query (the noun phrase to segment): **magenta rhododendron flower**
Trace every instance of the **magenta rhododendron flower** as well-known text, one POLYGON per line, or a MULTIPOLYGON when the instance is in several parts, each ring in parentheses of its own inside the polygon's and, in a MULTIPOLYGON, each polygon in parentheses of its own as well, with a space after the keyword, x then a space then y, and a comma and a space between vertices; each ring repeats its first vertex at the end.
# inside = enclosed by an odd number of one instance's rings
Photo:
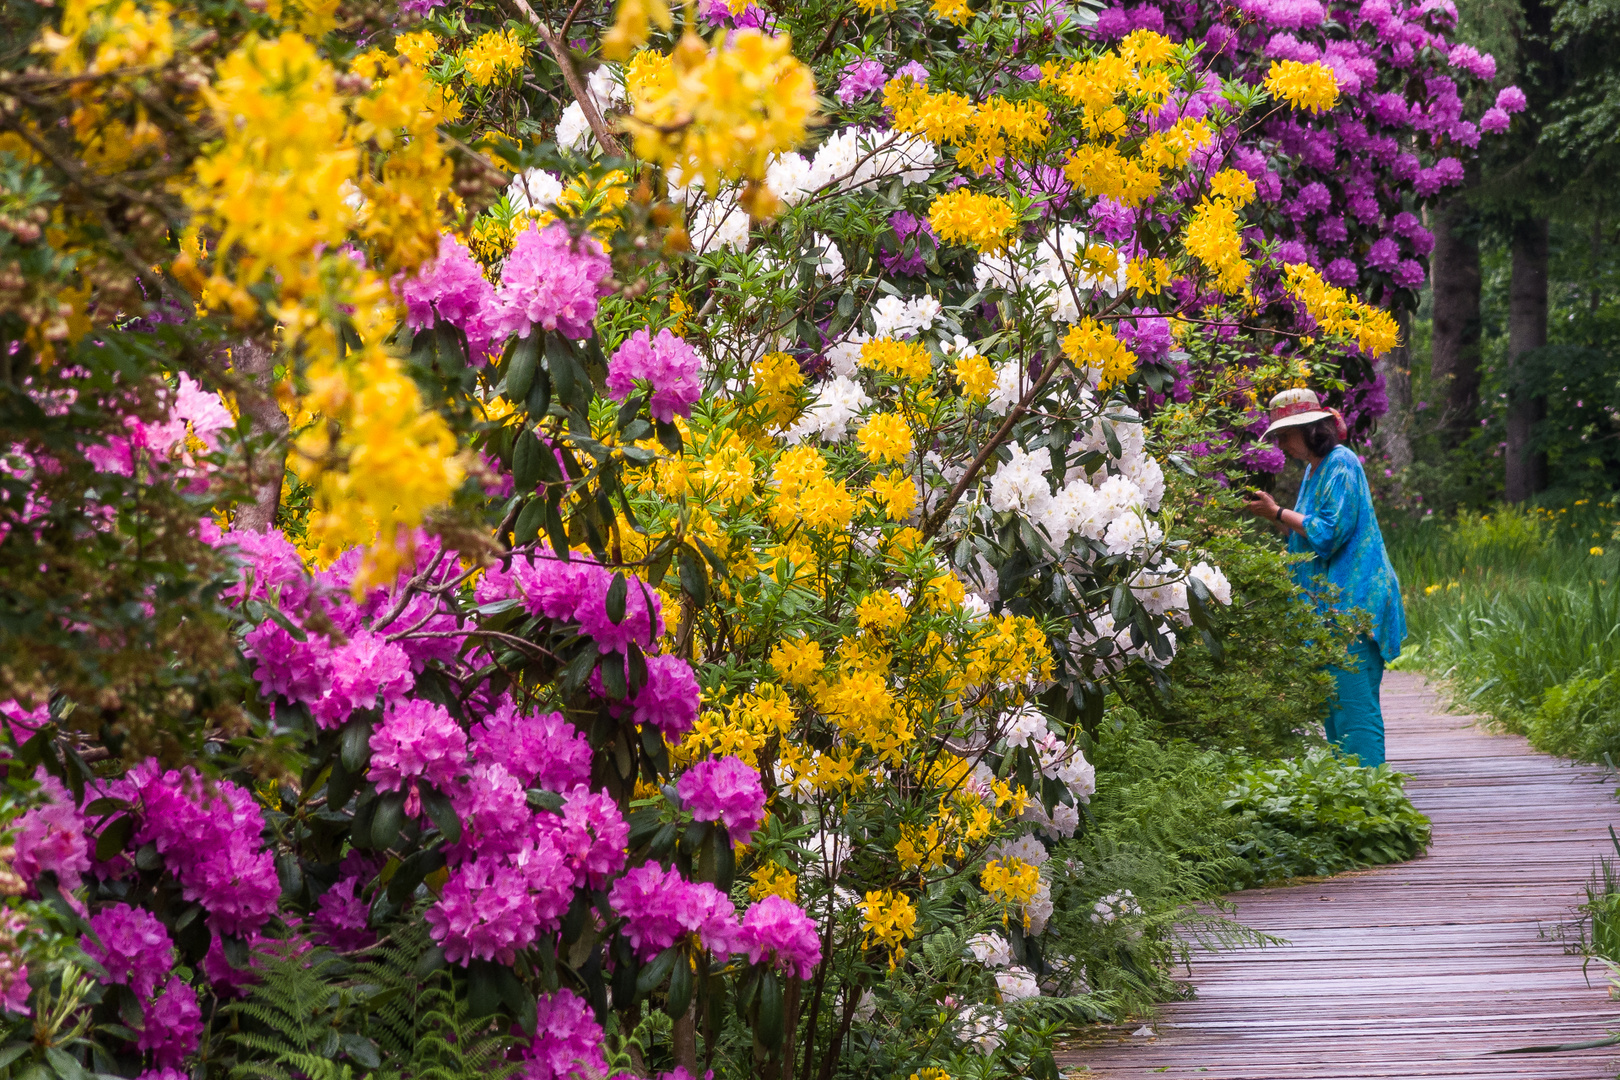
POLYGON ((778 895, 767 895, 748 909, 743 919, 739 939, 741 949, 747 951, 750 962, 756 964, 766 960, 785 973, 794 974, 801 979, 810 979, 821 958, 821 946, 817 925, 798 905, 778 895))
POLYGON ((647 682, 633 699, 633 718, 638 725, 650 725, 672 739, 678 739, 691 729, 698 716, 700 701, 700 688, 689 662, 675 656, 663 654, 646 658, 647 682))
POLYGON ((341 878, 320 896, 311 922, 331 948, 345 952, 368 947, 375 942, 375 934, 370 931, 368 924, 369 906, 359 892, 363 884, 362 878, 352 876, 341 878))
POLYGON ((561 221, 542 228, 535 224, 519 235, 503 268, 493 335, 498 339, 513 334, 526 339, 536 326, 576 340, 590 337, 599 299, 612 291, 606 282, 611 272, 611 263, 599 241, 589 235, 575 239, 561 221))
POLYGON ((495 289, 483 275, 479 266, 465 246, 451 233, 440 235, 438 257, 412 277, 396 279, 395 287, 407 306, 407 325, 414 329, 432 328, 440 318, 464 332, 468 340, 468 358, 473 365, 480 365, 488 361, 497 316, 495 289))
POLYGON ((843 69, 841 81, 836 96, 840 103, 847 106, 881 89, 888 78, 883 64, 875 60, 859 60, 851 63, 843 69))
POLYGON ((532 832, 533 811, 529 808, 522 783, 497 761, 470 766, 463 781, 451 785, 447 790, 462 827, 462 839, 446 850, 455 858, 465 858, 477 853, 504 855, 516 852, 527 843, 532 832))
POLYGON ((564 856, 565 863, 573 872, 573 886, 601 889, 625 864, 629 828, 613 798, 605 792, 593 792, 581 784, 568 795, 560 819, 550 814, 542 819, 552 842, 564 856))
POLYGON ((464 965, 474 958, 512 964, 517 951, 532 945, 541 929, 553 930, 571 898, 572 878, 561 855, 547 838, 541 837, 508 859, 479 856, 452 869, 436 903, 425 912, 432 938, 440 944, 451 962, 464 965))
POLYGON ((137 1033, 136 1045, 140 1050, 152 1052, 154 1063, 163 1068, 179 1068, 187 1057, 197 1051, 203 1026, 198 998, 195 990, 178 976, 171 976, 163 992, 145 1008, 142 1026, 137 1033))
POLYGON ((53 872, 64 895, 78 889, 82 883, 82 875, 90 869, 90 854, 85 835, 85 822, 72 797, 60 782, 38 767, 34 777, 41 785, 41 804, 31 808, 17 820, 12 867, 23 880, 31 885, 44 872, 53 872))
POLYGON ((602 1047, 603 1033, 586 1002, 564 986, 553 993, 540 996, 537 1003, 537 1020, 535 1038, 523 1053, 525 1080, 594 1080, 607 1074, 608 1069, 602 1047))
POLYGON ((142 1001, 154 997, 158 986, 170 975, 175 960, 173 943, 162 923, 148 911, 121 904, 112 904, 94 914, 89 921, 93 933, 84 935, 80 943, 86 953, 107 971, 107 982, 130 987, 142 1001))
POLYGON ((622 400, 634 392, 636 381, 645 380, 650 384, 653 392, 647 408, 653 417, 669 423, 675 415, 690 417, 692 404, 698 399, 703 389, 702 360, 694 348, 665 328, 653 338, 646 329, 638 330, 621 344, 610 360, 607 381, 608 390, 615 399, 622 400))
POLYGON ((685 808, 691 812, 696 820, 723 823, 734 843, 746 843, 763 822, 765 797, 758 771, 735 756, 695 763, 677 782, 677 792, 685 808))
POLYGON ((538 787, 560 792, 588 782, 591 758, 590 742, 559 712, 528 715, 521 713, 509 697, 503 697, 494 712, 472 726, 472 751, 475 762, 498 763, 525 788, 538 787))
POLYGON ((615 911, 625 919, 623 935, 644 959, 654 956, 688 934, 697 934, 703 946, 723 957, 737 950, 739 927, 731 900, 708 883, 686 881, 675 867, 666 869, 651 861, 628 871, 614 883, 608 897, 615 911))
POLYGON ((466 771, 467 736, 443 707, 424 700, 414 699, 391 706, 369 740, 372 753, 370 775, 379 791, 400 791, 417 779, 424 779, 445 791, 466 771))

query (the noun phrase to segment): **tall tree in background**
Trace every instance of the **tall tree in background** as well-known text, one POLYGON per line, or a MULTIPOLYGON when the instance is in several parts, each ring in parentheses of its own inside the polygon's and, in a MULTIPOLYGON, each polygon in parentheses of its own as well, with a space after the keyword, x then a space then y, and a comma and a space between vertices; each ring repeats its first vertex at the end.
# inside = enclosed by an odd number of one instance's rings
POLYGON ((1430 220, 1436 244, 1432 261, 1433 315, 1431 365, 1431 380, 1443 394, 1439 423, 1441 445, 1448 450, 1456 450, 1474 429, 1480 402, 1480 374, 1482 327, 1481 299, 1480 216, 1463 195, 1442 204, 1430 220))

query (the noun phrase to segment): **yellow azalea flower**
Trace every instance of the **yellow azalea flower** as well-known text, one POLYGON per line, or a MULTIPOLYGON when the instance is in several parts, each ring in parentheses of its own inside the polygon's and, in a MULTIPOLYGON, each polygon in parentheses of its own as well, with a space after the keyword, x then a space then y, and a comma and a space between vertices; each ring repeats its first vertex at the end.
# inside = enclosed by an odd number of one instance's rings
POLYGON ((904 943, 916 935, 917 912, 909 897, 892 890, 868 891, 861 905, 864 928, 863 947, 882 947, 890 952, 890 971, 905 957, 904 943))
POLYGON ((964 395, 973 401, 986 401, 996 385, 996 374, 986 358, 978 354, 957 359, 954 368, 954 372, 962 386, 964 395))
POLYGON ((907 616, 906 609, 899 597, 889 591, 879 591, 864 597, 856 606, 855 613, 858 624, 864 629, 874 629, 892 631, 905 623, 907 616))
POLYGON ((932 14, 940 20, 959 25, 966 25, 971 19, 972 13, 968 6, 967 0, 933 0, 931 7, 932 14))
POLYGON ((508 29, 484 33, 464 50, 460 56, 467 79, 479 86, 486 86, 520 71, 525 63, 525 47, 516 37, 514 31, 508 29))
POLYGON ((1076 365, 1100 372, 1099 389, 1107 389, 1126 381, 1137 366, 1137 357, 1117 339, 1111 330, 1087 316, 1070 329, 1062 343, 1063 351, 1076 365))
POLYGON ((927 378, 931 373, 931 359, 926 349, 917 341, 900 342, 888 337, 882 337, 863 343, 860 353, 860 366, 916 381, 927 378))
POLYGON ((1399 328, 1394 318, 1386 311, 1368 305, 1345 290, 1329 285, 1315 269, 1304 263, 1292 263, 1285 267, 1285 280, 1288 290, 1305 305, 1308 312, 1327 333, 1355 339, 1360 348, 1375 354, 1387 352, 1399 343, 1399 328))
POLYGON ((1264 82, 1265 89, 1272 94, 1285 100, 1294 107, 1316 113, 1332 108, 1336 104, 1339 94, 1337 78, 1332 70, 1321 64, 1282 60, 1273 63, 1264 82))
POLYGON ((1010 240, 1010 235, 1018 222, 1018 216, 1011 204, 995 196, 974 192, 963 187, 935 198, 929 210, 929 223, 943 243, 961 242, 987 254, 1004 250, 1010 240))
POLYGON ((781 640, 773 649, 769 661, 772 668, 784 681, 793 686, 809 686, 820 677, 826 662, 821 645, 815 641, 802 638, 781 640))
POLYGON ((654 84, 640 77, 631 85, 632 112, 627 121, 638 156, 666 167, 677 167, 688 182, 701 182, 712 192, 725 180, 761 180, 771 157, 794 149, 805 139, 806 125, 816 112, 814 81, 809 69, 792 55, 790 38, 747 29, 717 36, 712 48, 691 32, 682 38, 672 57, 669 77, 654 84))
POLYGON ((424 64, 439 52, 439 42, 431 32, 424 30, 414 33, 401 35, 395 39, 395 50, 398 56, 420 66, 424 64))
POLYGON ((857 432, 857 440, 863 453, 873 460, 879 462, 901 463, 908 457, 913 447, 913 436, 910 428, 899 415, 891 413, 873 415, 857 432))
POLYGON ((1241 222, 1232 203, 1224 199, 1205 199, 1198 204, 1188 222, 1184 240, 1187 250, 1214 275, 1218 288, 1234 293, 1247 283, 1251 268, 1242 256, 1241 222))
POLYGON ((779 896, 790 902, 797 902, 797 876, 786 869, 774 863, 764 863, 750 875, 752 882, 748 891, 751 899, 757 901, 771 895, 779 896))
POLYGON ((872 495, 885 506, 887 518, 893 521, 904 520, 914 509, 918 497, 916 483, 902 470, 893 470, 886 476, 879 476, 873 479, 870 486, 872 495))

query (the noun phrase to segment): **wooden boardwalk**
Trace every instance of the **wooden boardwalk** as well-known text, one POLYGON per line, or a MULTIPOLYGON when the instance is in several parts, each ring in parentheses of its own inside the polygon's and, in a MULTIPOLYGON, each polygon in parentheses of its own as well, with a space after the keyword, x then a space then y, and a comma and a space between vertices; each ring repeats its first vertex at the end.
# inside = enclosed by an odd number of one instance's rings
POLYGON ((1430 853, 1410 863, 1340 876, 1324 883, 1250 891, 1234 896, 1239 922, 1288 940, 1287 946, 1204 955, 1191 966, 1196 1000, 1164 1006, 1150 1036, 1122 1034, 1074 1047, 1059 1058, 1071 1076, 1112 1080, 1330 1080, 1373 1077, 1520 1078, 1524 1080, 1600 1080, 1620 1073, 1620 1046, 1558 1054, 1489 1056, 1491 1050, 1601 1038, 1620 1027, 1620 1001, 1610 1001, 1606 968, 1566 952, 1552 934, 1571 919, 1599 855, 1614 853, 1606 828, 1620 823, 1612 776, 1536 753, 1519 737, 1487 734, 1465 717, 1447 714, 1419 675, 1389 673, 1383 695, 1391 761, 1412 776, 1407 792, 1435 824, 1430 853))

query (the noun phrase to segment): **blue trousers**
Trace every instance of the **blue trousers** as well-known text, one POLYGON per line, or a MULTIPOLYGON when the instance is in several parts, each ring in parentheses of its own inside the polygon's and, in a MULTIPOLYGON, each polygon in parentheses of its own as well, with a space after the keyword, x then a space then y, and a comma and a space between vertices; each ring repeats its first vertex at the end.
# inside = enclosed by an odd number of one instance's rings
POLYGON ((1378 647, 1370 637, 1364 636, 1350 649, 1351 666, 1330 668, 1337 686, 1336 694, 1329 702, 1329 712, 1325 723, 1327 739, 1343 754, 1356 756, 1362 766, 1378 766, 1385 762, 1385 735, 1380 703, 1380 689, 1384 666, 1378 647))

